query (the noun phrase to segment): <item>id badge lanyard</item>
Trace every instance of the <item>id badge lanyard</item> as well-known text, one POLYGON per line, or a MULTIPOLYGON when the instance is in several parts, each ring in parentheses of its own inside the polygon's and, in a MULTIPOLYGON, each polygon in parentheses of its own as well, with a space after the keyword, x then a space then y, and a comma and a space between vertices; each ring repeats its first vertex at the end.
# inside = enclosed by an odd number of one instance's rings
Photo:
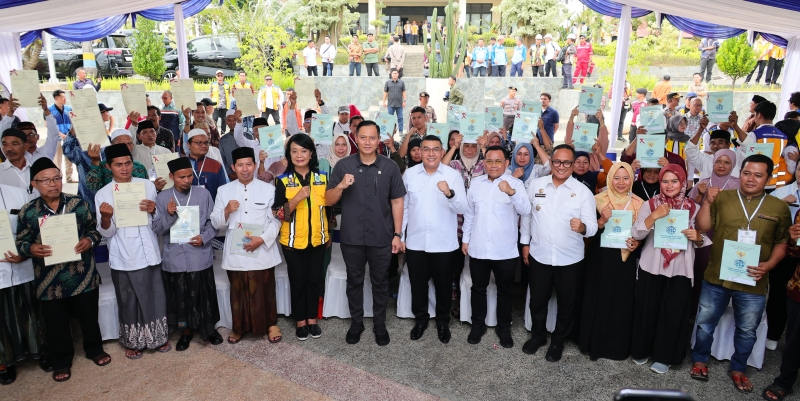
POLYGON ((747 229, 739 229, 738 242, 748 243, 751 244, 755 244, 756 238, 756 232, 751 230, 751 222, 758 212, 763 202, 767 195, 765 194, 763 195, 761 200, 756 208, 752 214, 748 216, 748 214, 741 196, 741 193, 737 191, 737 195, 738 195, 743 212, 748 223, 747 225, 747 229))

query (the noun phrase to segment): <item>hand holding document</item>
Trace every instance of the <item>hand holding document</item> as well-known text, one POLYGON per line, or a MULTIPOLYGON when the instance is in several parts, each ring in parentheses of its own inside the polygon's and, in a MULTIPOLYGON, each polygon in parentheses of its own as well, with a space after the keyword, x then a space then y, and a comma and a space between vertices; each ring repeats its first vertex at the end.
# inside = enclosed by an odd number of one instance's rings
POLYGON ((146 196, 145 184, 142 182, 118 183, 112 182, 113 188, 114 213, 115 223, 117 228, 132 227, 140 226, 149 224, 147 212, 140 210, 140 203, 148 198, 146 196))
POLYGON ((67 95, 73 110, 69 114, 74 130, 83 150, 88 150, 89 144, 100 144, 102 147, 108 144, 108 135, 99 110, 96 93, 94 90, 70 90, 67 95))
POLYGON ((194 109, 197 102, 194 90, 194 81, 191 79, 175 79, 170 81, 171 89, 173 96, 173 102, 176 108, 181 109, 189 108, 194 109))
POLYGON ((63 263, 77 261, 81 259, 81 254, 75 253, 75 248, 79 242, 76 215, 72 213, 60 215, 51 215, 39 218, 40 229, 42 244, 50 247, 51 252, 51 256, 43 258, 46 266, 63 263))
POLYGON ((185 244, 190 242, 190 240, 200 234, 200 226, 199 221, 200 217, 199 206, 177 206, 178 221, 170 228, 170 243, 185 244))
POLYGON ((122 83, 120 86, 120 91, 125 109, 127 114, 135 111, 145 116, 147 115, 147 98, 144 84, 136 84, 122 83))
MULTIPOLYGON (((8 252, 11 252, 18 256, 19 253, 16 244, 15 230, 12 229, 9 216, 7 210, 0 210, 0 254, 4 255, 8 252)), ((0 259, 4 259, 1 256, 0 259)))
POLYGON ((233 90, 233 95, 236 100, 236 106, 237 110, 241 111, 243 117, 250 116, 259 116, 261 115, 256 103, 255 97, 252 92, 250 88, 236 89, 235 87, 233 90))
POLYGON ((173 187, 174 183, 169 176, 170 171, 167 163, 178 158, 180 154, 176 153, 169 153, 171 154, 152 155, 153 166, 156 173, 156 177, 163 178, 166 182, 165 186, 162 189, 162 191, 173 187))

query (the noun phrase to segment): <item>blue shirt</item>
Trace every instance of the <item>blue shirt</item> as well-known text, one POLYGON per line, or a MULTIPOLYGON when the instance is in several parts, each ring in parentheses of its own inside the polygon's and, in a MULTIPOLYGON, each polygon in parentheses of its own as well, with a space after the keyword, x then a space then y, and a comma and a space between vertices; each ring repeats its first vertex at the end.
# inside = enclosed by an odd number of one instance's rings
POLYGON ((486 61, 490 59, 490 53, 486 47, 475 47, 472 54, 473 66, 474 68, 481 67, 487 67, 487 63, 486 61), (479 58, 485 61, 482 63, 478 63, 479 58))
MULTIPOLYGON (((555 129, 554 124, 559 124, 559 115, 557 111, 553 108, 548 106, 544 111, 541 116, 546 133, 552 142, 554 139, 555 129)), ((537 135, 541 137, 541 133, 540 130, 537 130, 537 135)))
POLYGON ((513 64, 517 64, 526 60, 527 56, 527 48, 523 45, 519 45, 521 46, 515 46, 514 48, 514 52, 512 58, 512 62, 513 64))
POLYGON ((504 45, 497 43, 492 50, 493 54, 491 58, 493 61, 493 65, 507 65, 507 54, 504 45))
POLYGON ((56 104, 51 104, 48 108, 50 112, 54 117, 58 126, 59 132, 63 134, 67 135, 72 127, 71 120, 68 113, 72 111, 72 109, 70 106, 66 105, 63 106, 63 111, 59 110, 55 105, 56 104))

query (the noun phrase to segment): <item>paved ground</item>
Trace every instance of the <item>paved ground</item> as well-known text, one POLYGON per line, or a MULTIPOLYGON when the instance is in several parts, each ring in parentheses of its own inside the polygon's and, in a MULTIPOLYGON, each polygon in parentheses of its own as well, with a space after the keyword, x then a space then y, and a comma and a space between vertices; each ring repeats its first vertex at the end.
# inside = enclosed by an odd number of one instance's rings
POLYGON ((690 393, 698 400, 760 400, 760 391, 778 372, 782 342, 777 352, 768 352, 763 371, 749 371, 758 393, 747 395, 736 392, 726 374, 728 363, 715 361, 710 364, 710 382, 702 383, 689 379, 689 360, 664 375, 658 375, 630 361, 590 361, 572 344, 568 344, 561 362, 551 363, 544 361, 544 349, 533 356, 523 354, 520 348, 529 335, 522 326, 524 286, 516 285, 514 315, 516 324, 513 330, 515 344, 513 349, 494 348, 496 337, 491 329, 480 345, 468 345, 466 339, 470 325, 451 322, 453 338, 446 346, 439 342, 432 324, 421 340, 413 342, 407 338, 413 321, 395 318, 395 307, 391 304, 387 326, 393 340, 387 347, 378 347, 371 332, 371 321, 366 322, 367 329, 358 345, 347 345, 343 340, 350 320, 330 319, 322 322, 323 337, 300 342, 293 337, 293 325, 288 318, 281 317, 279 324, 285 336, 280 344, 269 344, 265 338, 245 337, 241 344, 212 346, 195 339, 188 351, 162 354, 148 352, 141 360, 125 360, 122 347, 114 341, 107 341, 104 349, 112 355, 113 361, 108 367, 96 367, 78 351, 71 381, 56 384, 30 360, 19 365, 18 382, 1 388, 2 400, 39 400, 58 397, 63 400, 112 399, 146 399, 165 400, 180 399, 357 400, 431 400, 436 398, 459 400, 549 400, 554 399, 611 400, 615 392, 625 387, 680 389, 690 393))

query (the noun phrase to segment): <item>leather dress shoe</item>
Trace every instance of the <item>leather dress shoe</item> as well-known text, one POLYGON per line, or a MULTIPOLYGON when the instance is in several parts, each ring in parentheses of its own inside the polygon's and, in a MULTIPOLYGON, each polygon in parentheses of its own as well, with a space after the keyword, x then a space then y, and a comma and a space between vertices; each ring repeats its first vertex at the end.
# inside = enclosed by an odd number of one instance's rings
POLYGON ((546 354, 546 360, 550 362, 556 362, 560 360, 562 356, 563 350, 563 344, 552 342, 546 354))
POLYGON ((505 327, 495 326, 495 332, 498 337, 500 345, 505 348, 513 348, 513 339, 511 335, 510 327, 505 327))
POLYGON ((223 339, 221 335, 220 335, 218 331, 214 330, 214 332, 209 336, 208 341, 213 345, 218 345, 223 343, 223 339))
POLYGON ((477 344, 481 342, 482 337, 486 332, 488 328, 484 325, 476 324, 472 326, 472 327, 467 340, 469 344, 477 344))
POLYGON ((415 341, 421 338, 427 328, 427 324, 425 324, 417 323, 412 329, 410 333, 410 339, 414 341, 415 341))
POLYGON ((540 347, 546 344, 546 339, 540 338, 531 337, 528 341, 525 342, 522 349, 525 354, 533 355, 537 352, 540 347))
POLYGON ((54 369, 52 365, 49 360, 48 356, 45 352, 45 354, 42 354, 39 360, 39 365, 42 370, 46 372, 52 372, 54 369))
POLYGON ((6 368, 0 375, 0 384, 7 385, 13 383, 16 379, 17 375, 15 366, 6 366, 6 368))
POLYGON ((438 337, 441 342, 445 344, 449 343, 449 342, 451 338, 451 333, 449 327, 449 325, 439 325, 441 326, 437 326, 437 331, 438 337))
POLYGON ((193 334, 185 335, 187 334, 182 334, 180 338, 175 347, 176 351, 184 351, 189 348, 191 341, 193 338, 193 334))
POLYGON ((375 335, 375 340, 377 345, 381 346, 385 346, 389 344, 390 342, 390 337, 388 331, 387 331, 384 326, 382 329, 374 328, 373 327, 373 331, 375 335))
POLYGON ((363 323, 359 324, 353 324, 350 329, 347 333, 346 338, 346 342, 349 344, 356 344, 360 341, 361 335, 365 330, 363 323))

